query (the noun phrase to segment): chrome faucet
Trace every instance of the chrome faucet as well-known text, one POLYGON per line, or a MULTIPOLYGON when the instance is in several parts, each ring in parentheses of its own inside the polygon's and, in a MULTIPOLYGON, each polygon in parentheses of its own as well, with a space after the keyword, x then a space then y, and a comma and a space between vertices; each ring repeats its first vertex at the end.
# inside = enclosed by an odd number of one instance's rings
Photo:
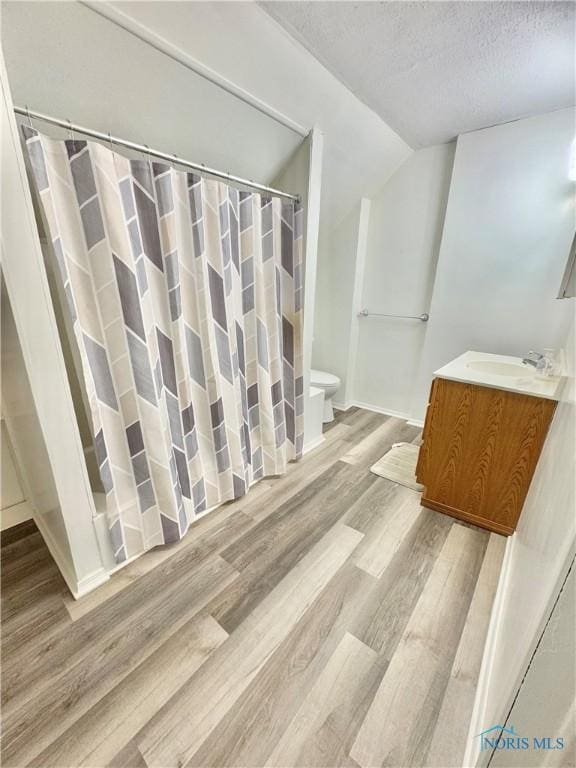
POLYGON ((537 370, 542 370, 547 367, 547 360, 545 356, 541 353, 530 350, 527 355, 523 358, 522 363, 532 366, 537 370))

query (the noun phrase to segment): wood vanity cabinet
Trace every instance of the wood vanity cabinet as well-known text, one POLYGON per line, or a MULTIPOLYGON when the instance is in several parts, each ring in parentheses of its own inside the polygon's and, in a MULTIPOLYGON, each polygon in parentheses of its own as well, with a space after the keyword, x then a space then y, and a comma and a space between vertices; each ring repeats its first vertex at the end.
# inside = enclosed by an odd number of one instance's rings
POLYGON ((422 505, 501 534, 509 535, 514 532, 557 403, 553 400, 467 383, 435 378, 432 385, 416 472, 418 481, 425 487, 421 501, 422 505))

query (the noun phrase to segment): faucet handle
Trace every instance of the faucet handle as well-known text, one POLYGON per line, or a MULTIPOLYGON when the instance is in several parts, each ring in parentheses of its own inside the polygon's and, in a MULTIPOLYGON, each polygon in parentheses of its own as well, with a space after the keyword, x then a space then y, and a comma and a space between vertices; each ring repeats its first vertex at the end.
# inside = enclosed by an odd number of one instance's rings
POLYGON ((530 350, 527 355, 523 358, 522 363, 530 365, 537 370, 541 370, 547 367, 547 360, 543 354, 532 350, 530 350))

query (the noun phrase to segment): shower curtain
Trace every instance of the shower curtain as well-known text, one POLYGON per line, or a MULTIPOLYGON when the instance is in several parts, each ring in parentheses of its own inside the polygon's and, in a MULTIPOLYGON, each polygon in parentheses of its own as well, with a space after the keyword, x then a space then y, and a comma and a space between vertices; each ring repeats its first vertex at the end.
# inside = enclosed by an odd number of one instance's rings
POLYGON ((106 496, 110 535, 117 563, 155 546, 179 540, 197 515, 225 501, 242 496, 260 477, 284 473, 287 462, 301 456, 303 435, 302 340, 302 209, 293 203, 234 188, 220 182, 145 159, 131 160, 96 142, 51 139, 24 125, 23 129, 32 175, 61 277, 78 344, 94 428, 96 456, 106 496))

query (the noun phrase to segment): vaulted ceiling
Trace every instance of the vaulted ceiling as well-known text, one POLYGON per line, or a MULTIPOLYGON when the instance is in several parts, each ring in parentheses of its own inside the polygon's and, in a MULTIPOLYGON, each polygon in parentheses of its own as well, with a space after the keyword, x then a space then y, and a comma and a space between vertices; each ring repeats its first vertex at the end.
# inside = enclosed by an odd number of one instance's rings
POLYGON ((572 2, 517 2, 506 0, 493 2, 264 2, 262 7, 410 145, 415 148, 447 142, 459 134, 516 119, 573 105, 575 88, 574 62, 576 5, 572 2))

